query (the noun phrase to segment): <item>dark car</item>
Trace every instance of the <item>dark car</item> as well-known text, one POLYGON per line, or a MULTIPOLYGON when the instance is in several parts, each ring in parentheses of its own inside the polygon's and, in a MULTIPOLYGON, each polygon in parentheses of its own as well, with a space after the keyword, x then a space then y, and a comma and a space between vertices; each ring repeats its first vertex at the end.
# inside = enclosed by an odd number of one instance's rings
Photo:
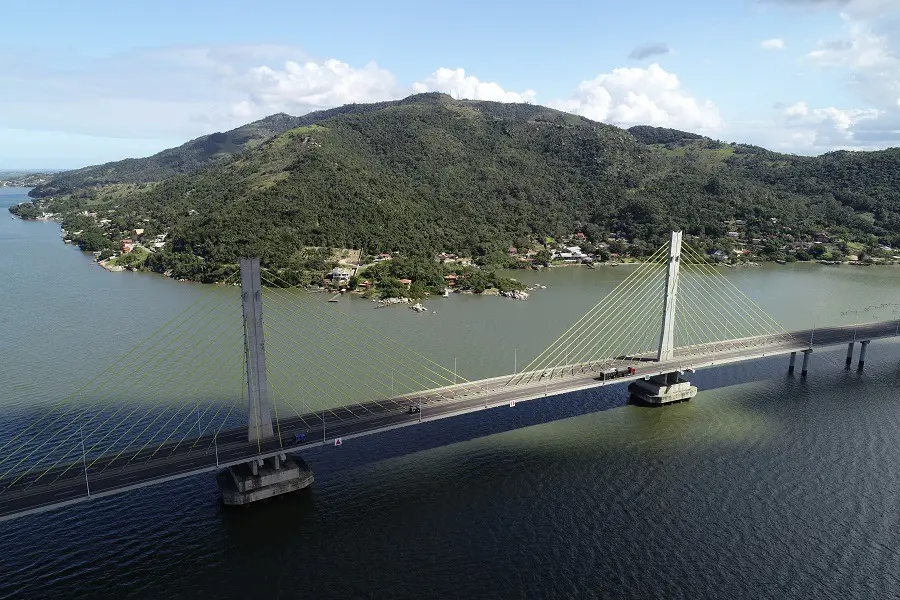
POLYGON ((286 445, 290 446, 300 444, 306 441, 306 433, 300 433, 294 435, 286 440, 286 445))
POLYGON ((419 413, 421 408, 417 405, 411 405, 408 410, 408 414, 412 414, 419 413))

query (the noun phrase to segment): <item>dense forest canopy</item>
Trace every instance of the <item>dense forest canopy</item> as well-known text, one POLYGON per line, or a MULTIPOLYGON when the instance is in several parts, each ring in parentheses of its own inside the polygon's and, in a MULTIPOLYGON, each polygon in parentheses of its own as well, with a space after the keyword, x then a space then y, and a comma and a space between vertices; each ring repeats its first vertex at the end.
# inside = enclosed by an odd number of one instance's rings
MULTIPOLYGON (((541 106, 452 99, 442 94, 420 94, 400 101, 343 107, 298 118, 276 115, 225 134, 198 139, 169 153, 200 143, 210 147, 174 171, 144 165, 138 177, 117 163, 90 168, 110 174, 108 178, 83 178, 69 195, 55 197, 49 208, 65 214, 86 210, 110 215, 113 232, 139 227, 170 234, 153 260, 159 270, 189 262, 198 269, 215 270, 243 255, 259 255, 265 264, 287 268, 307 246, 362 248, 369 253, 390 251, 430 258, 442 251, 480 257, 583 231, 596 241, 612 231, 627 240, 637 255, 662 243, 670 229, 680 229, 712 244, 725 237, 735 219, 745 223, 746 238, 770 239, 789 230, 794 238, 823 231, 857 242, 900 247, 900 149, 859 153, 837 152, 815 157, 784 155, 747 145, 720 142, 685 132, 648 126, 625 130, 541 106), (95 186, 107 180, 120 185, 95 186)), ((82 170, 59 175, 36 194, 66 188, 82 170)))

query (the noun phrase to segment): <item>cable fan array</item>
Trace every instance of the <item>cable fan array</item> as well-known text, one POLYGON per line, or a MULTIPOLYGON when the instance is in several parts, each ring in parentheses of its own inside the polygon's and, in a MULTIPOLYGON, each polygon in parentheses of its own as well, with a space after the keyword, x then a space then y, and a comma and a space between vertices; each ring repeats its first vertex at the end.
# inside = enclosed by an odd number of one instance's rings
MULTIPOLYGON (((522 370, 508 381, 506 385, 525 385, 543 379, 635 362, 656 360, 660 342, 670 247, 666 244, 657 249, 609 293, 522 370)), ((790 340, 789 334, 750 298, 729 281, 709 259, 686 244, 682 244, 674 313, 676 357, 684 359, 732 349, 762 347, 790 340)))
POLYGON ((264 269, 262 273, 264 304, 264 325, 269 386, 276 410, 282 416, 292 414, 308 425, 310 415, 325 413, 334 420, 358 419, 383 414, 385 410, 405 408, 426 390, 438 400, 482 390, 448 369, 373 328, 350 314, 322 301, 302 288, 289 285, 275 273, 264 269))
MULTIPOLYGON (((24 427, 0 444, 0 494, 15 485, 51 483, 76 468, 101 472, 113 464, 118 467, 154 456, 164 448, 166 452, 189 452, 212 445, 221 431, 246 423, 243 327, 239 294, 233 286, 215 286, 84 385, 30 419, 24 427)), ((236 273, 224 283, 233 283, 236 273)))
MULTIPOLYGON (((214 286, 197 301, 76 391, 32 417, 23 417, 25 425, 0 442, 0 494, 14 487, 52 483, 75 469, 102 471, 177 453, 206 452, 226 438, 247 443, 246 342, 235 272, 222 286, 214 286)), ((296 419, 309 429, 329 423, 374 418, 395 410, 487 392, 486 382, 471 382, 309 292, 286 283, 278 274, 263 268, 263 325, 266 344, 266 368, 279 442, 281 420, 296 419)), ((665 244, 638 265, 615 288, 506 384, 520 385, 608 366, 656 360, 659 344, 667 276, 668 248, 665 244)), ((680 361, 719 352, 784 343, 791 336, 722 274, 704 255, 683 243, 674 312, 676 356, 680 361)))

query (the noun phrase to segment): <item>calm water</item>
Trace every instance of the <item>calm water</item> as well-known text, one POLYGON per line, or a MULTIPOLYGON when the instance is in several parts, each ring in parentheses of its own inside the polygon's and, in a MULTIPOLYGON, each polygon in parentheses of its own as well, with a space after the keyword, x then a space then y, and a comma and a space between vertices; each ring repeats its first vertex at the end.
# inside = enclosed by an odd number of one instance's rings
MULTIPOLYGON (((702 391, 693 401, 656 411, 623 405, 624 389, 613 388, 495 410, 311 451, 307 457, 318 478, 311 493, 236 512, 220 509, 213 477, 201 476, 63 510, 0 524, 0 598, 294 598, 551 597, 720 598, 731 597, 900 598, 900 487, 900 396, 900 347, 878 341, 871 346, 865 374, 843 371, 843 353, 816 354, 808 381, 785 376, 785 359, 702 372, 693 377, 702 391)), ((37 411, 91 376, 210 289, 143 274, 108 274, 59 240, 58 225, 11 220, 0 212, 0 439, 6 439, 23 410, 37 411)), ((457 296, 429 301, 432 312, 421 315, 402 308, 373 310, 371 302, 343 300, 338 307, 420 351, 468 378, 507 372, 531 358, 626 275, 628 268, 519 273, 515 276, 549 286, 526 302, 457 296)), ((727 271, 733 282, 788 328, 897 317, 890 307, 865 309, 896 300, 900 269, 848 268, 799 265, 727 271)), ((23 190, 0 189, 0 208, 22 199, 23 190)))

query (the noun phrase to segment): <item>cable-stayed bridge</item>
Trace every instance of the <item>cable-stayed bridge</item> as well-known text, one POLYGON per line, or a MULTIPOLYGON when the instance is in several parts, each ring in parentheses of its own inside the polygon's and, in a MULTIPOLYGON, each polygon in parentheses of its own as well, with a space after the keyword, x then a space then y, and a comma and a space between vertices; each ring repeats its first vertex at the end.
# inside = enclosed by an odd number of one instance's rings
POLYGON ((848 367, 857 342, 861 369, 870 340, 899 336, 900 322, 892 321, 788 332, 674 232, 670 241, 637 267, 612 291, 518 372, 471 382, 363 322, 287 283, 280 274, 261 269, 258 260, 245 258, 227 286, 217 286, 82 387, 36 411, 24 410, 16 431, 0 441, 0 520, 101 497, 198 473, 218 471, 225 499, 240 503, 306 486, 312 477, 289 456, 302 449, 531 399, 626 382, 634 398, 646 404, 664 404, 691 398, 697 390, 685 379, 696 369, 778 355, 790 355, 789 371, 802 354, 801 374, 806 375, 813 350, 846 343, 848 367))

